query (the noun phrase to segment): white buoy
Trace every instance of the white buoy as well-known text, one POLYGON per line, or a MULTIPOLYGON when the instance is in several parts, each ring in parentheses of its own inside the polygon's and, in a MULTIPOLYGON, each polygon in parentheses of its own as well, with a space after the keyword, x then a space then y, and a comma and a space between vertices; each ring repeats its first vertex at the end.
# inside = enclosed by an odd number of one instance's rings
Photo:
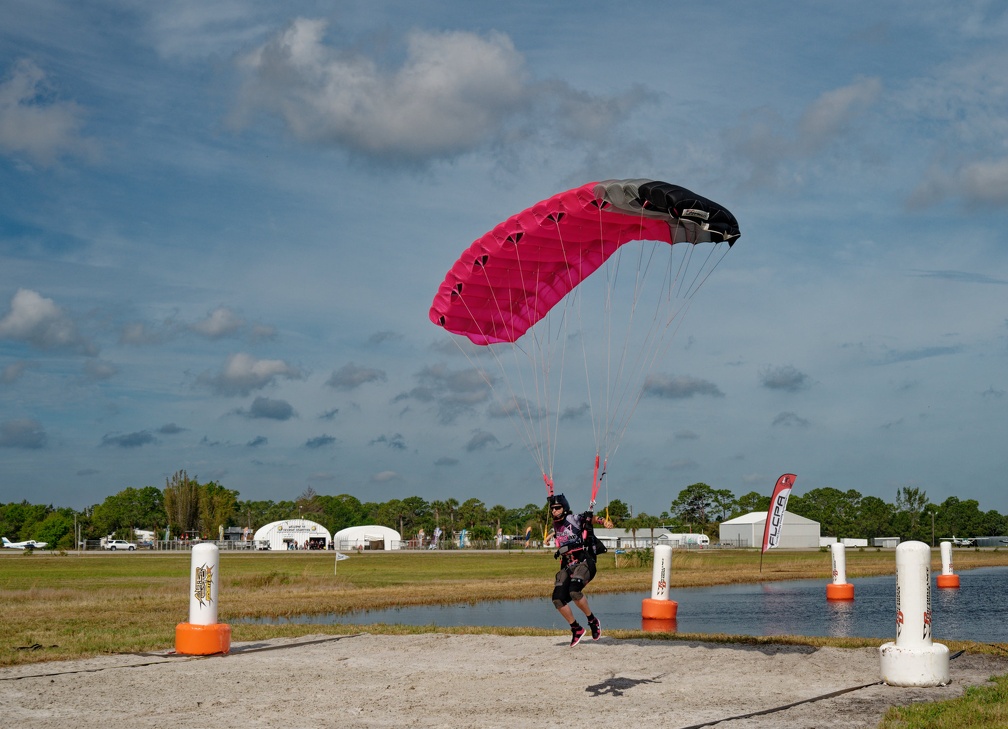
POLYGON ((949 665, 949 651, 946 645, 933 642, 932 631, 930 546, 918 541, 907 541, 896 547, 896 596, 897 600, 896 629, 896 641, 883 644, 880 648, 881 679, 889 685, 907 687, 923 687, 944 686, 950 682, 949 665))
POLYGON ((651 597, 643 599, 642 608, 642 626, 643 630, 674 631, 677 612, 677 602, 670 600, 669 584, 671 572, 672 556, 672 548, 668 545, 659 545, 654 548, 654 560, 652 574, 652 588, 651 597))
POLYGON ((937 576, 936 581, 937 587, 942 588, 949 588, 956 589, 960 587, 960 581, 959 576, 953 573, 952 560, 952 545, 949 541, 940 543, 940 550, 942 569, 941 574, 937 576))
POLYGON ((826 595, 828 600, 854 600, 854 586, 846 581, 846 573, 845 545, 841 542, 835 542, 831 545, 832 561, 832 582, 826 586, 826 595))
POLYGON ((192 548, 191 559, 189 603, 189 623, 195 625, 211 625, 217 623, 219 584, 218 576, 219 570, 219 549, 212 543, 199 543, 192 548))
POLYGON ((219 567, 219 551, 216 545, 209 543, 201 543, 192 547, 190 577, 189 604, 189 622, 176 625, 176 653, 191 655, 210 655, 218 653, 228 653, 230 648, 231 630, 230 625, 218 623, 219 567))
POLYGON ((654 548, 654 558, 652 574, 652 586, 651 599, 669 601, 669 581, 671 570, 672 547, 668 545, 659 545, 654 548))

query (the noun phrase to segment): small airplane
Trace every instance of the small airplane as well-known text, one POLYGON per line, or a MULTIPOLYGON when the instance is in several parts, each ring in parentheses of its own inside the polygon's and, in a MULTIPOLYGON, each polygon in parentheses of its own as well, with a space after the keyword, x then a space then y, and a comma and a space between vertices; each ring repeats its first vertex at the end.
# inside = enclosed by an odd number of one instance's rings
POLYGON ((11 542, 6 537, 2 537, 2 544, 3 548, 17 549, 24 550, 41 549, 47 546, 47 542, 37 542, 34 540, 30 540, 19 542, 11 542))
POLYGON ((965 538, 958 538, 953 536, 952 542, 953 546, 964 547, 976 547, 977 543, 975 539, 965 538))

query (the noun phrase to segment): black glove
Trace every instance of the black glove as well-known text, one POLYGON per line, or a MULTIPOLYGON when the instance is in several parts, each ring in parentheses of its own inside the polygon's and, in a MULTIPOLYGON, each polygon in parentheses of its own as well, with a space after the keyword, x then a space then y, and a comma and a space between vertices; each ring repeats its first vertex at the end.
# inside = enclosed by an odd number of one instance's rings
POLYGON ((554 554, 554 559, 558 559, 560 556, 560 552, 558 549, 554 554))

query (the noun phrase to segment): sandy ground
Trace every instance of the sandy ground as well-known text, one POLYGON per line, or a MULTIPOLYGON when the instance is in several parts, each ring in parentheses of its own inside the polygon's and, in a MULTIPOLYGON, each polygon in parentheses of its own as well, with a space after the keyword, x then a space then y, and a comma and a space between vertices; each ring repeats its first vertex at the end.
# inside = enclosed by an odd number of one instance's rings
POLYGON ((878 649, 845 650, 778 646, 766 647, 602 638, 570 649, 567 636, 541 637, 430 634, 415 636, 360 635, 318 636, 233 644, 230 655, 207 657, 178 656, 170 652, 105 656, 91 659, 0 668, 0 704, 5 726, 28 728, 82 726, 178 727, 231 726, 294 729, 301 727, 521 727, 569 725, 687 727, 874 727, 888 706, 947 699, 960 695, 966 686, 985 683, 992 675, 1008 673, 1008 660, 966 653, 950 662, 952 685, 934 688, 897 688, 881 684, 878 649))

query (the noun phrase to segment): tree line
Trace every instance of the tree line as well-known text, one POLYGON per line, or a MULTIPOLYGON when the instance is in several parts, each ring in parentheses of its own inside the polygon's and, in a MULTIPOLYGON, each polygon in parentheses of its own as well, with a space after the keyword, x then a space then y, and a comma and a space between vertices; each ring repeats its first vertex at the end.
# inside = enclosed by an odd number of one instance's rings
MULTIPOLYGON (((47 542, 51 549, 73 549, 75 528, 83 541, 109 537, 133 539, 137 529, 154 531, 162 539, 166 535, 216 539, 222 527, 246 527, 252 530, 275 521, 304 517, 320 524, 334 534, 343 528, 373 523, 394 529, 407 540, 422 530, 429 536, 439 527, 448 540, 465 528, 473 542, 492 542, 496 533, 522 538, 529 528, 537 539, 543 535, 549 518, 544 503, 529 503, 521 507, 489 506, 478 498, 428 501, 418 496, 379 502, 363 502, 351 494, 322 495, 309 488, 293 501, 241 500, 238 492, 213 481, 202 483, 180 470, 167 479, 164 487, 129 487, 80 512, 71 508, 19 503, 0 504, 0 533, 15 541, 30 539, 47 542)), ((787 510, 820 523, 822 536, 864 538, 893 537, 929 542, 951 536, 996 536, 1008 534, 1008 517, 994 511, 981 511, 977 501, 949 497, 936 505, 921 488, 900 487, 893 503, 852 490, 842 491, 833 487, 816 488, 802 495, 791 494, 787 510)), ((737 497, 729 489, 714 489, 701 481, 682 489, 667 510, 657 515, 633 511, 623 500, 615 499, 596 511, 606 511, 617 527, 635 531, 664 527, 676 532, 704 532, 716 539, 720 522, 754 511, 767 511, 770 496, 752 491, 737 497)))

